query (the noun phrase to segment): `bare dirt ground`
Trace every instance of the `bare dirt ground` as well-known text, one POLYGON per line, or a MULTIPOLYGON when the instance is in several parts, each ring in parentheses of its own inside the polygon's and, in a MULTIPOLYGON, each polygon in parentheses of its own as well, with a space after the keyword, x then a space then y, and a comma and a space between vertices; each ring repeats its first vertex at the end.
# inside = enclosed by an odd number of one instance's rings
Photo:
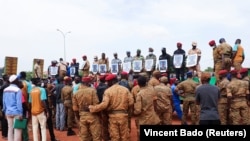
MULTIPOLYGON (((80 141, 79 137, 77 135, 71 136, 67 136, 67 131, 60 131, 54 130, 54 131, 56 138, 60 140, 61 141, 80 141)), ((129 141, 137 141, 137 134, 134 118, 132 118, 131 125, 131 140, 129 141)), ((174 113, 173 117, 173 121, 172 124, 175 125, 179 125, 181 124, 180 119, 179 121, 174 113)), ((33 141, 32 133, 31 128, 32 128, 30 124, 29 126, 30 130, 29 135, 30 141, 33 141)), ((49 131, 47 129, 47 141, 50 141, 49 131)), ((78 134, 78 129, 76 128, 72 129, 78 134)), ((4 141, 1 137, 0 140, 0 141, 4 141)))

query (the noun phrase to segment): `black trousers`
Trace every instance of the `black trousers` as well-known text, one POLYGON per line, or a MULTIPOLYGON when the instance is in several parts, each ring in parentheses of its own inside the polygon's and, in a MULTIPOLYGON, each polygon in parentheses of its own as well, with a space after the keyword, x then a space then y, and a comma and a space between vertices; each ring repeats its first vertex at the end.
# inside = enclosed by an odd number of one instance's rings
POLYGON ((221 125, 221 124, 220 120, 200 120, 199 123, 201 125, 221 125))
MULTIPOLYGON (((51 141, 55 140, 54 130, 53 127, 52 115, 52 111, 49 107, 49 112, 48 110, 49 114, 49 117, 47 119, 47 124, 50 136, 51 140, 51 141)), ((41 138, 41 130, 39 130, 40 135, 41 138)), ((39 129, 40 129, 40 123, 39 125, 39 129)))
POLYGON ((184 81, 184 70, 185 72, 184 68, 176 68, 175 70, 176 78, 181 81, 184 81))
POLYGON ((5 119, 5 115, 3 111, 3 118, 2 116, 1 121, 2 135, 3 137, 7 137, 8 135, 8 123, 6 117, 5 119))

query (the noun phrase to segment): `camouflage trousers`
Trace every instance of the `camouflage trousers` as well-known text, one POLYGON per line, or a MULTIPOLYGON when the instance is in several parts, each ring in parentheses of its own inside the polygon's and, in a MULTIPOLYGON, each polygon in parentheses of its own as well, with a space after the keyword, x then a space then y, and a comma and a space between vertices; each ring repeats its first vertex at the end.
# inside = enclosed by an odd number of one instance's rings
POLYGON ((228 125, 229 115, 227 108, 228 109, 227 103, 219 103, 218 106, 218 110, 220 118, 221 124, 222 125, 226 125, 227 123, 228 125))
POLYGON ((233 101, 231 102, 230 111, 230 115, 232 122, 233 125, 247 125, 249 121, 249 113, 248 109, 249 110, 246 99, 242 98, 242 100, 240 101, 233 101))
POLYGON ((156 112, 159 117, 161 121, 161 123, 159 124, 164 125, 172 125, 172 118, 173 110, 172 106, 169 106, 169 109, 167 111, 161 112, 156 112))
POLYGON ((130 133, 128 126, 128 115, 126 114, 122 114, 124 113, 118 114, 118 113, 116 114, 109 114, 109 130, 111 141, 129 141, 130 139, 130 135, 129 131, 130 133))
POLYGON ((230 71, 232 66, 232 60, 229 58, 224 58, 224 65, 222 69, 227 69, 225 70, 230 71))
POLYGON ((198 108, 195 102, 195 100, 190 100, 184 99, 183 102, 183 113, 182 120, 182 124, 187 124, 187 119, 189 111, 190 108, 191 116, 191 124, 194 125, 198 124, 198 108))
POLYGON ((102 132, 102 139, 105 141, 109 141, 110 140, 110 136, 108 130, 108 126, 109 128, 108 123, 109 121, 108 122, 108 118, 109 120, 107 112, 106 111, 102 111, 101 114, 101 118, 102 132))
POLYGON ((64 103, 65 111, 67 118, 67 126, 68 128, 72 128, 73 126, 74 117, 74 113, 72 108, 72 104, 69 103, 67 104, 64 103))
POLYGON ((219 71, 222 70, 222 62, 221 61, 217 61, 214 65, 215 68, 214 69, 215 73, 214 71, 216 79, 217 80, 219 80, 219 71))
POLYGON ((99 141, 103 140, 101 138, 101 126, 100 121, 98 115, 94 115, 90 114, 88 115, 81 115, 80 118, 80 141, 99 141))

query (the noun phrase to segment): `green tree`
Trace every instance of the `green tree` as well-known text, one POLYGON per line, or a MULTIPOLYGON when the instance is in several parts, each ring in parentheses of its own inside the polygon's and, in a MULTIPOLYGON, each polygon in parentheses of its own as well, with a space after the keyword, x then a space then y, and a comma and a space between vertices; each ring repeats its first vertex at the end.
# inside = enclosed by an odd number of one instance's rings
POLYGON ((209 67, 204 70, 207 72, 213 72, 213 68, 211 67, 209 67))

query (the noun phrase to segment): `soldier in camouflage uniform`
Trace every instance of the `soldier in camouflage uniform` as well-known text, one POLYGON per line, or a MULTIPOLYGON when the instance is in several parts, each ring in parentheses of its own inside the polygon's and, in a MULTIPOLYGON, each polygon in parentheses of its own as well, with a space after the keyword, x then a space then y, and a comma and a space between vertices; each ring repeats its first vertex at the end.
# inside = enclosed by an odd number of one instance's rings
POLYGON ((233 54, 232 50, 232 46, 227 43, 226 42, 224 38, 221 38, 219 41, 220 45, 218 47, 218 54, 221 56, 222 60, 222 68, 220 69, 224 69, 228 71, 232 70, 231 69, 232 63, 232 54, 233 56, 232 52, 233 54))
POLYGON ((195 90, 198 85, 199 84, 194 81, 193 81, 192 77, 193 75, 191 71, 187 72, 187 79, 184 81, 178 84, 175 89, 176 92, 183 91, 183 93, 179 95, 183 96, 183 108, 182 125, 187 124, 187 117, 189 112, 189 108, 190 108, 191 114, 191 124, 194 125, 199 123, 197 123, 198 119, 198 107, 195 102, 195 90))
POLYGON ((227 93, 228 103, 230 107, 230 116, 232 119, 232 124, 235 125, 244 125, 248 124, 248 120, 249 116, 248 111, 248 107, 247 103, 246 96, 248 89, 245 84, 243 80, 237 79, 237 70, 233 70, 230 72, 232 78, 230 82, 227 86, 227 93))
POLYGON ((149 86, 153 86, 154 87, 160 84, 159 78, 161 77, 161 72, 157 70, 156 69, 153 73, 152 77, 149 79, 148 84, 149 86))
POLYGON ((91 79, 88 77, 83 77, 82 79, 82 83, 81 87, 74 95, 72 101, 73 105, 73 109, 78 120, 80 125, 80 140, 83 141, 101 141, 101 125, 98 113, 90 113, 88 106, 91 105, 95 105, 99 103, 98 97, 94 88, 90 87, 90 85, 91 79))
MULTIPOLYGON (((248 107, 249 114, 250 116, 250 91, 249 93, 250 87, 250 80, 248 74, 248 69, 247 68, 243 68, 240 70, 240 74, 241 74, 244 85, 244 86, 246 89, 246 96, 247 102, 249 109, 248 107)), ((248 119, 248 125, 250 125, 250 119, 248 119)))
POLYGON ((147 71, 147 74, 149 78, 151 77, 152 73, 156 68, 156 61, 157 59, 155 54, 152 53, 154 52, 153 48, 150 47, 149 49, 149 53, 146 57, 146 60, 151 60, 152 58, 153 62, 152 67, 150 71, 147 71))
POLYGON ((227 102, 227 93, 226 89, 228 84, 229 84, 230 81, 227 79, 227 75, 228 71, 226 70, 220 70, 218 73, 220 80, 217 84, 218 88, 219 86, 220 91, 220 95, 221 95, 218 106, 218 110, 220 117, 221 125, 225 125, 229 123, 229 112, 228 114, 229 110, 227 109, 231 107, 228 107, 227 102))
POLYGON ((214 40, 211 40, 209 43, 210 47, 214 48, 213 49, 213 53, 214 67, 214 71, 217 82, 219 79, 219 74, 218 74, 221 69, 222 71, 222 60, 221 56, 218 52, 218 48, 214 40))
MULTIPOLYGON (((147 86, 147 80, 145 76, 140 76, 138 79, 138 85, 140 86, 140 90, 138 94, 136 96, 136 101, 134 105, 134 114, 137 115, 136 119, 138 120, 138 124, 141 125, 156 125, 160 124, 160 120, 158 116, 155 111, 154 106, 154 100, 158 99, 157 98, 156 93, 153 87, 147 86)), ((140 140, 140 129, 138 125, 137 129, 138 141, 140 140)))
POLYGON ((67 136, 75 135, 76 134, 72 129, 73 125, 74 115, 72 107, 72 103, 73 89, 71 85, 72 84, 72 80, 71 77, 66 76, 65 78, 64 76, 64 82, 65 84, 63 88, 62 87, 61 95, 61 99, 64 105, 66 116, 67 114, 67 125, 68 129, 67 136))
POLYGON ((161 124, 164 125, 171 125, 172 123, 172 114, 173 110, 172 105, 172 94, 171 89, 167 86, 168 82, 168 78, 165 76, 164 76, 160 78, 160 84, 154 87, 154 88, 156 92, 157 97, 157 101, 160 103, 156 102, 156 106, 155 110, 161 121, 161 124), (156 107, 160 106, 159 107, 159 108, 156 107), (161 105, 158 105, 159 104, 161 105))
POLYGON ((90 112, 98 112, 103 110, 106 109, 109 115, 109 129, 110 137, 112 141, 126 141, 130 140, 130 137, 128 125, 128 113, 129 107, 133 106, 134 101, 132 96, 128 89, 124 87, 119 85, 117 77, 113 74, 109 74, 105 79, 107 82, 109 86, 109 88, 105 90, 103 100, 100 104, 96 105, 91 105, 89 106, 90 112))
MULTIPOLYGON (((145 59, 143 55, 141 55, 141 50, 139 49, 138 48, 136 54, 133 58, 132 64, 134 61, 141 60, 142 62, 142 67, 140 72, 143 72, 145 68, 145 59)), ((139 72, 134 72, 134 76, 136 74, 139 74, 139 72)), ((133 67, 133 64, 132 65, 133 67)))

